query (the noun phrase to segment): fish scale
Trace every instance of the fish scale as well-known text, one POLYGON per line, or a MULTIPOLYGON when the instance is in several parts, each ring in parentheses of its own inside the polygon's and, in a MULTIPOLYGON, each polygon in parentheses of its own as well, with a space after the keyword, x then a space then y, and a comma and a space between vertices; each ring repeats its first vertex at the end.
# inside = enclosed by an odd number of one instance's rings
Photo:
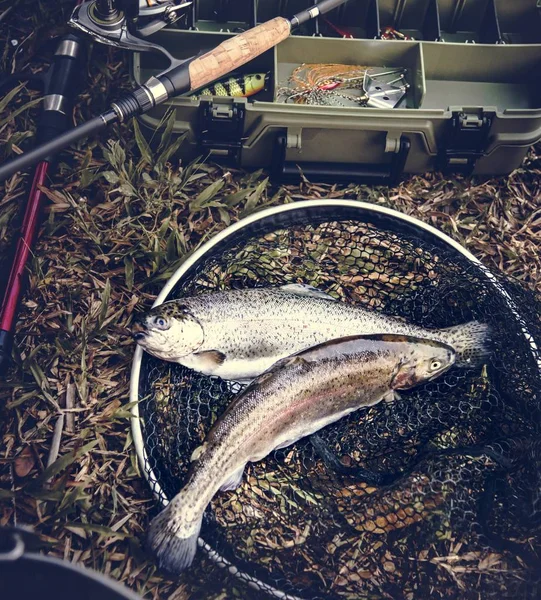
POLYGON ((214 425, 200 448, 192 454, 193 465, 185 486, 162 513, 152 522, 149 534, 150 545, 158 556, 161 566, 175 573, 187 567, 193 560, 204 511, 217 491, 233 489, 239 485, 246 463, 260 461, 274 450, 285 447, 358 409, 393 397, 396 389, 408 388, 441 375, 454 363, 455 353, 449 346, 432 341, 393 335, 359 336, 328 342, 280 361, 240 393, 214 425))

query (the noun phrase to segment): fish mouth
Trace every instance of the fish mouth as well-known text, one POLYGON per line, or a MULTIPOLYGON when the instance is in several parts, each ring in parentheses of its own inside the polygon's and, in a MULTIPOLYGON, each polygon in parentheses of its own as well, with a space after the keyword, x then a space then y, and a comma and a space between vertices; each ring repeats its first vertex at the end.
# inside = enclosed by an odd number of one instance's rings
POLYGON ((139 342, 146 338, 147 334, 147 330, 146 329, 141 323, 135 322, 132 327, 132 333, 131 331, 132 336, 135 341, 139 342))

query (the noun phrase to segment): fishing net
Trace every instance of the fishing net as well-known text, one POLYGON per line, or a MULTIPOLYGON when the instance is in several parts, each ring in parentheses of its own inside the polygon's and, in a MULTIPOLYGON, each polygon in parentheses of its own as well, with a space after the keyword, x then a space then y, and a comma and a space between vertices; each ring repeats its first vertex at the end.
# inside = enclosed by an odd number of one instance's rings
MULTIPOLYGON (((226 577, 250 581, 254 589, 285 598, 539 598, 541 570, 538 556, 541 527, 541 355, 535 343, 541 344, 541 300, 517 281, 490 272, 432 234, 396 218, 334 204, 277 213, 238 230, 213 248, 187 270, 169 294, 168 299, 220 290, 303 283, 318 287, 343 302, 354 303, 431 328, 447 327, 476 319, 493 327, 493 353, 484 365, 470 371, 454 368, 436 380, 400 394, 400 399, 358 411, 319 432, 324 445, 317 450, 308 438, 247 467, 241 486, 234 492, 217 493, 205 516, 201 538, 226 577), (367 481, 359 467, 370 471, 379 482, 367 481)), ((148 471, 156 489, 170 499, 182 488, 191 454, 241 387, 143 354, 138 384, 139 410, 148 471)))

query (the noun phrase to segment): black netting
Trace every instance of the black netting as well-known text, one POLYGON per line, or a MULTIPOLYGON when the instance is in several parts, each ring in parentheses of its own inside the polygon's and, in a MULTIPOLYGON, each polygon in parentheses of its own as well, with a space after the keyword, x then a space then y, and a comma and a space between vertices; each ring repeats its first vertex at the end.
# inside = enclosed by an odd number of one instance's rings
MULTIPOLYGON (((445 327, 476 319, 490 324, 494 331, 494 353, 485 366, 469 371, 455 368, 437 380, 401 394, 401 399, 359 411, 320 432, 328 453, 338 465, 326 460, 307 438, 247 467, 242 486, 234 492, 217 493, 207 513, 201 536, 238 577, 241 571, 287 594, 304 598, 537 598, 539 591, 537 576, 541 572, 537 554, 541 524, 540 355, 532 341, 541 343, 540 300, 518 283, 491 275, 456 251, 403 231, 395 222, 372 224, 340 219, 335 209, 331 220, 310 223, 309 213, 294 222, 268 223, 256 233, 248 228, 194 266, 175 287, 168 299, 215 290, 298 283, 311 284, 347 302, 354 302, 407 319, 425 327, 445 327), (359 467, 381 476, 381 484, 367 483, 359 467)), ((144 354, 140 380, 141 415, 149 468, 169 499, 181 488, 192 452, 241 386, 199 374, 144 354)))

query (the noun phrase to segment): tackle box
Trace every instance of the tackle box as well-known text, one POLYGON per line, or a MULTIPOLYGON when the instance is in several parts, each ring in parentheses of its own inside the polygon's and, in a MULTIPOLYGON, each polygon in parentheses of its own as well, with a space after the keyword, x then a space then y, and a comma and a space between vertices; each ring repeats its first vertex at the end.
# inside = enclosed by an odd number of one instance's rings
MULTIPOLYGON (((265 90, 249 98, 212 96, 176 97, 139 117, 141 128, 150 140, 170 106, 177 112, 173 135, 185 134, 178 155, 187 159, 200 155, 246 168, 268 168, 277 180, 298 180, 300 171, 313 181, 355 181, 396 184, 403 173, 421 173, 433 170, 471 174, 506 174, 520 165, 529 147, 541 139, 541 2, 537 0, 349 0, 346 4, 301 26, 291 37, 244 66, 241 74, 267 72, 268 80, 265 90), (304 63, 337 63, 385 69, 404 69, 409 86, 404 103, 396 108, 325 106, 278 102, 278 90, 284 86, 295 68, 304 63), (401 39, 386 39, 390 32, 401 39)), ((188 58, 211 49, 227 38, 277 16, 289 17, 313 4, 314 0, 195 0, 183 20, 154 34, 150 40, 163 46, 176 58, 188 58)), ((137 85, 168 66, 161 54, 135 53, 132 59, 132 76, 137 85)))

